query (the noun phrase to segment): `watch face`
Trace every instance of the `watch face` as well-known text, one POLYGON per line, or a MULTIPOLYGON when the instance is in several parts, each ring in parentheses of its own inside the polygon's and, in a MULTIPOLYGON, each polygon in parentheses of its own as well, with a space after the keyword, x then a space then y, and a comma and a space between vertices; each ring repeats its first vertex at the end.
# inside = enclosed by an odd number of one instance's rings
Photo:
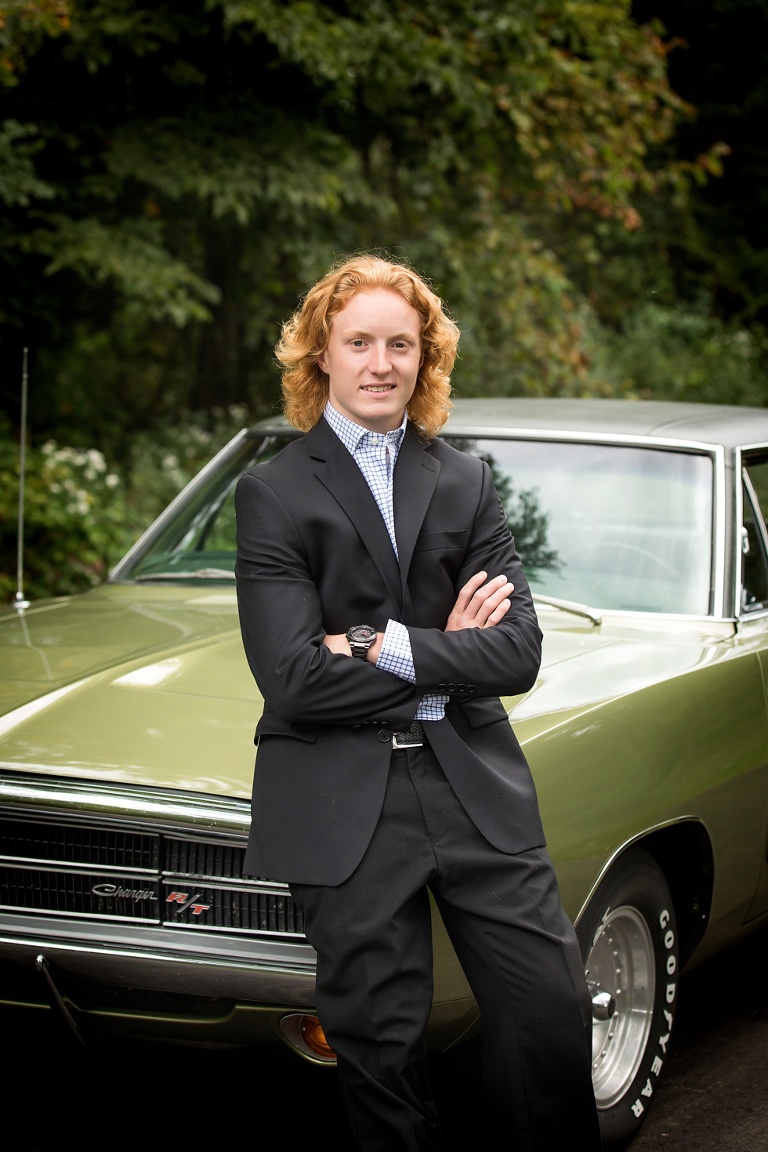
POLYGON ((376 637, 376 629, 371 626, 365 625, 357 625, 348 630, 347 637, 350 642, 365 643, 372 643, 376 637))

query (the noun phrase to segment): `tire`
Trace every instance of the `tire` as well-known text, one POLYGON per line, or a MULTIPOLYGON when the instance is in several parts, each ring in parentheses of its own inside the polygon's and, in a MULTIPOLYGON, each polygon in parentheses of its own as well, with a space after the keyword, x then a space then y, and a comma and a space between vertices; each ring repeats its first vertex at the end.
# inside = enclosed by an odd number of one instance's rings
POLYGON ((679 972, 679 953, 677 927, 670 892, 661 869, 647 852, 637 848, 627 851, 600 884, 576 928, 593 1003, 593 1082, 604 1145, 623 1146, 634 1136, 648 1114, 669 1049, 676 1007, 679 972))

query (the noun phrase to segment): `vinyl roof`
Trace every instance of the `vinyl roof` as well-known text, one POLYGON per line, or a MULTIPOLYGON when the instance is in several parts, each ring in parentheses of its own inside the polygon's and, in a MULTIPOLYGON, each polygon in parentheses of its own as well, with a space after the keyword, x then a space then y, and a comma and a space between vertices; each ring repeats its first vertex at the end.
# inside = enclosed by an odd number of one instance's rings
MULTIPOLYGON (((592 433, 611 436, 635 436, 723 445, 727 448, 749 445, 768 444, 768 408, 638 400, 583 398, 516 398, 455 398, 444 433, 462 436, 490 436, 522 430, 582 435, 592 433)), ((278 416, 258 422, 255 431, 288 432, 289 426, 282 416, 278 416)))
POLYGON ((457 399, 445 430, 456 434, 505 429, 534 429, 555 432, 642 436, 720 444, 730 448, 740 445, 768 443, 768 409, 704 404, 633 400, 578 398, 495 398, 491 399, 457 399))

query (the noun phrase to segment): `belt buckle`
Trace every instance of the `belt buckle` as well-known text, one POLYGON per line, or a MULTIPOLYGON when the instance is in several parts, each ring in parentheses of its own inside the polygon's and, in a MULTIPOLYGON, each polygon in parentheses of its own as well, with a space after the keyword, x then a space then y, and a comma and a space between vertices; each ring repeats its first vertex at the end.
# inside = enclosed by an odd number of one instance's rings
POLYGON ((409 738, 409 732, 393 732, 392 737, 392 747, 396 750, 400 750, 415 747, 423 747, 424 740, 409 738))
POLYGON ((392 745, 394 750, 402 750, 410 748, 419 747, 423 747, 423 741, 411 741, 400 743, 398 737, 403 737, 407 734, 401 733, 393 733, 393 741, 392 745))

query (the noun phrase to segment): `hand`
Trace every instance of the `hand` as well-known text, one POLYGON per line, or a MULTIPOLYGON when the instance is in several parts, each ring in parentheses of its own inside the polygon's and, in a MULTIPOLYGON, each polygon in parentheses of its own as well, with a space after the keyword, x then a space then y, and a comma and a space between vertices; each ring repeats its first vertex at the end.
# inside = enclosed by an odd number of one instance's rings
MULTIPOLYGON (((351 649, 345 632, 341 634, 326 634, 321 643, 332 652, 352 657, 351 649)), ((383 638, 383 633, 378 633, 376 639, 369 649, 367 655, 367 661, 375 664, 381 649, 383 638)))
POLYGON ((351 649, 345 633, 330 635, 326 634, 321 643, 332 652, 339 654, 343 654, 351 657, 351 649))
POLYGON ((499 623, 510 608, 511 602, 509 598, 514 589, 514 585, 508 581, 503 574, 487 581, 487 572, 481 571, 474 575, 461 590, 449 617, 445 628, 446 632, 460 630, 467 628, 483 628, 492 627, 499 623))

